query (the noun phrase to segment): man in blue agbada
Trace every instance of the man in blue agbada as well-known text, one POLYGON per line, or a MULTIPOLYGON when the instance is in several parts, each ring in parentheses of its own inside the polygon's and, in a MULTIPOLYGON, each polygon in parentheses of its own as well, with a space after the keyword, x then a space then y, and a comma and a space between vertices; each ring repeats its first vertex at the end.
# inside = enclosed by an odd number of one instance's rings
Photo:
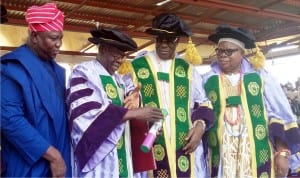
POLYGON ((19 47, 13 51, 1 57, 1 146, 2 158, 6 168, 2 174, 3 177, 66 177, 71 176, 70 155, 70 147, 64 98, 65 92, 65 71, 56 63, 54 59, 59 52, 62 42, 63 21, 64 21, 63 13, 53 3, 49 3, 42 6, 33 6, 27 9, 26 18, 29 28, 29 36, 26 44, 19 47))

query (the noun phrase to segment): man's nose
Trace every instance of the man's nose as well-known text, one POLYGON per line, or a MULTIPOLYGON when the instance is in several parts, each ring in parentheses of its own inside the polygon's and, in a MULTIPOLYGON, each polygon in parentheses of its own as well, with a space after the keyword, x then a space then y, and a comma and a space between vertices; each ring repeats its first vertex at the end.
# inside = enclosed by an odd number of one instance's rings
POLYGON ((57 40, 55 44, 56 47, 60 48, 62 44, 62 40, 60 39, 61 40, 57 40))

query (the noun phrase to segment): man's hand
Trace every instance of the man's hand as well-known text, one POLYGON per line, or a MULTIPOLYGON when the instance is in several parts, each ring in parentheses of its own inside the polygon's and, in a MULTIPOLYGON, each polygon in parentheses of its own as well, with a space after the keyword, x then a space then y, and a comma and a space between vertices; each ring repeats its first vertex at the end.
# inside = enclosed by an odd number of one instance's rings
POLYGON ((279 137, 275 137, 275 142, 276 148, 278 152, 275 154, 274 159, 275 177, 286 177, 288 173, 289 168, 289 164, 288 160, 291 153, 290 152, 287 148, 287 147, 286 143, 282 141, 279 137))
POLYGON ((164 118, 164 117, 161 110, 157 108, 151 107, 143 107, 145 108, 141 108, 128 110, 128 112, 124 115, 123 120, 127 120, 136 119, 141 121, 145 121, 153 122, 158 121, 164 118))
POLYGON ((289 169, 289 166, 288 157, 287 157, 280 155, 276 155, 274 158, 275 175, 275 177, 286 177, 288 173, 289 169))
POLYGON ((204 124, 203 126, 202 122, 197 122, 195 126, 196 127, 191 128, 186 138, 187 143, 185 145, 183 148, 183 149, 185 152, 185 154, 188 154, 194 152, 199 144, 205 131, 204 124))
POLYGON ((125 98, 124 103, 124 107, 128 109, 135 109, 139 107, 140 99, 139 95, 141 87, 141 86, 140 82, 135 89, 130 93, 130 95, 125 98))
POLYGON ((59 151, 52 146, 51 145, 43 156, 45 159, 49 161, 51 173, 53 178, 65 177, 66 171, 66 167, 65 162, 62 157, 59 151))

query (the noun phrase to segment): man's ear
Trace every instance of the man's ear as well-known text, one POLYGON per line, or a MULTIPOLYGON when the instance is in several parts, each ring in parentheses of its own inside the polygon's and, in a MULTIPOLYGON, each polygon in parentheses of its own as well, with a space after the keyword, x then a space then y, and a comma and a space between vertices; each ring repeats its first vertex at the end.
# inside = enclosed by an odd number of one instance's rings
POLYGON ((30 32, 30 38, 31 42, 35 44, 36 42, 37 44, 37 39, 38 33, 34 31, 30 31, 29 34, 30 32))
POLYGON ((242 56, 245 56, 246 54, 246 50, 239 47, 238 47, 240 52, 242 56))

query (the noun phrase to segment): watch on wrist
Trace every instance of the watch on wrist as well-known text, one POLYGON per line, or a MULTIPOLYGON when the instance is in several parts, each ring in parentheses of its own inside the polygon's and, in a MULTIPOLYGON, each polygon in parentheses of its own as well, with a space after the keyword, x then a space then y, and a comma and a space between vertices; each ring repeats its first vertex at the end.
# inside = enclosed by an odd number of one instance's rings
POLYGON ((290 155, 291 157, 291 152, 289 150, 285 149, 283 150, 281 150, 275 153, 275 157, 279 155, 284 157, 288 159, 289 159, 290 155))

